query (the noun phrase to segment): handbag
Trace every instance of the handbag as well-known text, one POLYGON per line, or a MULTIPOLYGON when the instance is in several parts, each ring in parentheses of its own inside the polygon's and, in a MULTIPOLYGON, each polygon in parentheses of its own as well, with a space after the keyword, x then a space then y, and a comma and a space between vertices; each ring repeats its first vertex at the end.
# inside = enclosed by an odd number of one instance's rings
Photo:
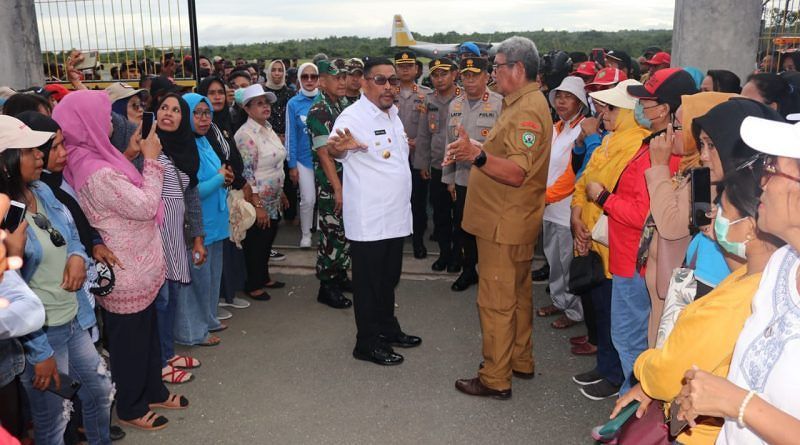
POLYGON ((603 283, 606 279, 605 272, 602 260, 600 256, 597 252, 590 250, 587 256, 574 256, 570 265, 568 289, 570 293, 577 294, 582 294, 603 283))
POLYGON ((667 445, 671 444, 668 426, 665 419, 663 404, 661 401, 653 401, 640 419, 633 416, 621 428, 618 438, 618 445, 667 445))
POLYGON ((606 214, 602 214, 595 224, 592 229, 591 236, 594 241, 606 247, 610 246, 609 245, 608 236, 608 218, 606 214))
POLYGON ((678 318, 683 309, 689 304, 695 300, 697 288, 697 282, 694 274, 697 258, 697 250, 693 256, 688 266, 676 268, 673 272, 670 280, 662 314, 657 333, 655 348, 661 348, 673 329, 678 318))

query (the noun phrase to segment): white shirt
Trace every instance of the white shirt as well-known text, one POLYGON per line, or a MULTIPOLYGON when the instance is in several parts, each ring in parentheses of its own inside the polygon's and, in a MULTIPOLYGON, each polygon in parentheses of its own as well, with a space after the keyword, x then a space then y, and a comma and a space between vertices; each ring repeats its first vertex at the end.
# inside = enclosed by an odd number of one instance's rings
MULTIPOLYGON (((582 116, 578 116, 569 122, 557 122, 553 129, 553 137, 551 145, 551 151, 548 172, 547 187, 552 186, 566 171, 570 166, 572 148, 581 131, 580 121, 584 120, 582 116)), ((572 194, 557 202, 546 205, 543 215, 543 219, 566 227, 570 227, 571 206, 572 194)))
POLYGON ((343 158, 337 160, 343 164, 343 218, 346 238, 355 241, 374 241, 408 236, 412 232, 411 195, 411 176, 408 162, 409 148, 406 135, 395 105, 387 113, 381 110, 363 95, 358 101, 344 110, 337 119, 330 134, 335 134, 338 129, 349 129, 356 140, 368 146, 365 150, 348 151, 343 158))
MULTIPOLYGON (((800 380, 797 375, 800 368, 800 296, 797 291, 796 275, 800 260, 797 252, 789 246, 785 246, 773 254, 763 273, 760 284, 752 303, 753 314, 747 319, 736 343, 728 377, 731 382, 744 389, 757 391, 757 395, 777 408, 796 418, 800 418, 800 380)), ((727 419, 717 440, 717 445, 745 445, 766 443, 747 428, 739 428, 735 419, 727 419)))

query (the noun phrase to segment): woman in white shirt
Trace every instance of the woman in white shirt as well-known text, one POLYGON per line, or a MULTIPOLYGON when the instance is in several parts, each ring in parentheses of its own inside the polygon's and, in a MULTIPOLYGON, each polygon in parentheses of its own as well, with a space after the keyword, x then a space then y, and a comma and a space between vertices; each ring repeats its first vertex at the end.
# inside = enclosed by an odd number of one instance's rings
POLYGON ((717 445, 778 444, 797 443, 800 436, 800 382, 797 377, 800 366, 800 287, 800 220, 791 213, 800 207, 800 126, 749 117, 743 121, 740 131, 743 141, 757 150, 767 154, 762 182, 763 190, 758 218, 758 228, 786 241, 787 245, 774 253, 765 271, 752 304, 753 313, 748 319, 737 341, 727 380, 697 369, 688 370, 685 377, 686 382, 677 401, 682 406, 678 419, 686 419, 693 423, 700 414, 725 418, 725 423, 717 441, 717 445))

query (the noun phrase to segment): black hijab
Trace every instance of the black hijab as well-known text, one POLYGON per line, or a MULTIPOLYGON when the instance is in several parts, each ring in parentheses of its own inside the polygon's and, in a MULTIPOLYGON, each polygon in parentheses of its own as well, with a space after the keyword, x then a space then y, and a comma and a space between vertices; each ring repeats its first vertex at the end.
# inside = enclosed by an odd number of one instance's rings
POLYGON ((218 111, 214 110, 212 122, 221 130, 228 133, 230 138, 233 136, 232 127, 232 119, 227 101, 227 87, 222 79, 216 76, 211 76, 203 79, 200 83, 196 90, 197 93, 207 97, 209 89, 212 83, 216 82, 222 85, 226 98, 226 103, 222 110, 218 111))
POLYGON ((176 93, 169 93, 160 100, 157 109, 160 108, 164 101, 169 98, 176 98, 181 109, 181 119, 178 127, 176 131, 170 132, 165 131, 159 128, 156 131, 159 137, 162 147, 163 153, 170 158, 176 167, 190 177, 190 182, 189 187, 194 187, 198 184, 197 174, 199 167, 199 155, 195 140, 195 136, 192 130, 190 121, 192 117, 189 107, 186 101, 176 93))
MULTIPOLYGON (((221 162, 230 164, 234 174, 233 188, 238 190, 242 188, 246 182, 242 175, 244 167, 242 159, 234 141, 234 133, 232 130, 232 120, 227 102, 222 110, 213 112, 212 128, 206 136, 209 142, 218 156, 221 162)), ((197 89, 197 93, 206 97, 209 89, 212 83, 216 82, 222 85, 223 91, 227 90, 224 82, 218 77, 212 76, 203 79, 197 89)))
MULTIPOLYGON (((74 221, 81 241, 87 253, 91 256, 95 238, 100 240, 100 235, 93 229, 76 199, 62 188, 63 176, 62 172, 51 172, 46 169, 54 138, 52 138, 38 148, 44 155, 43 160, 45 168, 42 173, 40 180, 50 188, 53 194, 69 211, 74 221)), ((49 117, 34 111, 26 111, 14 116, 33 130, 39 131, 56 132, 61 129, 57 122, 49 117)))
POLYGON ((692 131, 699 147, 700 145, 699 138, 700 130, 704 131, 709 135, 715 146, 722 164, 723 170, 725 174, 732 172, 744 161, 760 153, 743 142, 739 130, 743 121, 746 117, 751 116, 783 122, 784 120, 779 113, 768 106, 754 100, 743 98, 733 98, 716 106, 703 116, 693 119, 692 124, 692 131))

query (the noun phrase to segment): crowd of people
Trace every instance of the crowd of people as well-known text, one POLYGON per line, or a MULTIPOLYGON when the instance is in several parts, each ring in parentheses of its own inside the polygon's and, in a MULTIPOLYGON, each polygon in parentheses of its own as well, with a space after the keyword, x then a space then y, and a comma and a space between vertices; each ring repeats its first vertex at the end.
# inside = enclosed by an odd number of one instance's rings
MULTIPOLYGON (((554 317, 553 330, 585 325, 586 334, 569 338, 572 354, 595 356, 595 366, 572 377, 580 393, 593 401, 617 397, 612 419, 637 402, 636 414, 615 434, 592 431, 603 442, 640 443, 636 430, 681 444, 792 443, 800 426, 800 407, 792 376, 800 357, 794 341, 800 328, 800 236, 792 212, 800 202, 800 78, 790 57, 781 62, 782 73, 755 72, 743 81, 731 71, 672 67, 670 53, 651 47, 637 61, 618 49, 589 54, 554 51, 541 55, 530 39, 514 37, 499 44, 491 58, 474 44, 424 65, 410 49, 386 57, 330 58, 322 54, 294 69, 284 59, 257 65, 201 57, 198 86, 189 92, 174 83, 175 59, 164 60, 159 76, 143 78, 138 88, 117 81, 103 90, 90 90, 73 62, 61 67, 72 88, 55 83, 18 92, 0 86, 0 209, 4 213, 0 268, 0 435, 25 439, 31 421, 36 444, 107 443, 125 436, 111 417, 112 404, 121 425, 152 431, 168 427, 162 410, 188 409, 190 401, 171 389, 192 381, 200 360, 175 352, 175 345, 217 347, 231 308, 244 309, 286 285, 271 275, 269 265, 286 257, 272 248, 280 226, 297 231, 299 248, 316 247, 317 301, 338 310, 353 307, 357 332, 353 358, 381 365, 400 365, 405 358, 393 348, 417 348, 423 339, 404 332, 393 311, 406 238, 420 262, 428 256, 425 236, 432 209, 431 239, 439 245, 431 270, 452 274, 454 293, 476 286, 483 358, 475 376, 456 380, 455 388, 464 394, 505 400, 512 396, 512 379, 534 379, 532 318, 554 317), (552 304, 532 308, 532 280, 545 280, 552 304), (539 238, 548 265, 531 270, 539 238)), ((116 73, 122 79, 137 79, 136 63, 116 73)))

